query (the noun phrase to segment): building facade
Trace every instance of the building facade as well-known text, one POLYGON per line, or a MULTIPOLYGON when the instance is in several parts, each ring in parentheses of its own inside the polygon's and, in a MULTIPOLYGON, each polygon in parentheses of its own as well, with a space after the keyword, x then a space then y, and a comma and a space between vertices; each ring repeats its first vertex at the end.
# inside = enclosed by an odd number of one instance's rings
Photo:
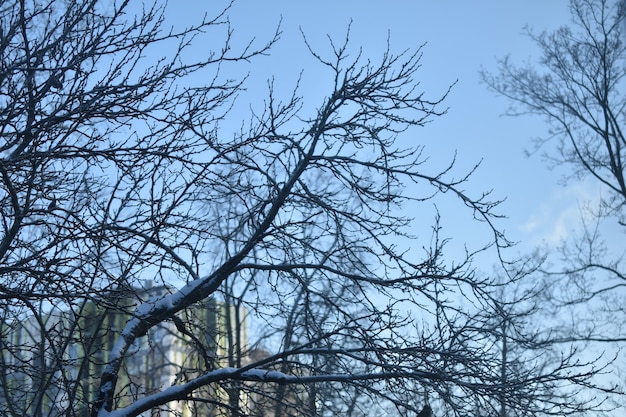
MULTIPOLYGON (((44 313, 9 317, 6 313, 0 320, 0 415, 9 417, 26 416, 41 417, 74 416, 87 416, 99 385, 99 378, 107 363, 114 344, 140 299, 164 295, 168 290, 164 287, 153 287, 135 292, 133 297, 119 296, 95 301, 91 300, 63 308, 50 308, 44 313)), ((246 360, 247 332, 245 310, 209 299, 154 327, 133 346, 126 359, 117 383, 116 406, 121 407, 170 386, 183 383, 211 369, 226 366, 237 366, 246 360)), ((223 412, 233 406, 248 408, 246 398, 238 388, 226 386, 210 386, 193 393, 197 401, 175 402, 143 414, 147 416, 215 417, 232 414, 223 412)))

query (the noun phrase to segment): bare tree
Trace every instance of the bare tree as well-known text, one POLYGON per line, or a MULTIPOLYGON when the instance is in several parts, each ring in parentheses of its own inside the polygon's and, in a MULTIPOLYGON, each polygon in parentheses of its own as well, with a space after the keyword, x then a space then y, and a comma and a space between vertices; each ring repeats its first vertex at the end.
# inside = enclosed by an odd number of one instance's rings
MULTIPOLYGON (((487 193, 474 197, 462 191, 469 174, 457 175, 452 165, 430 174, 424 170, 424 149, 416 144, 401 148, 397 137, 417 135, 416 128, 445 113, 442 102, 447 93, 430 100, 417 82, 422 49, 395 54, 385 50, 376 63, 350 51, 349 35, 324 53, 308 48, 332 80, 327 97, 308 115, 297 90, 285 100, 277 98, 270 82, 267 100, 234 135, 220 130, 220 122, 241 117, 230 110, 245 80, 222 76, 268 52, 280 32, 265 44, 245 43, 238 50, 227 17, 228 10, 180 31, 164 27, 164 7, 157 4, 142 9, 128 1, 113 4, 91 0, 71 2, 11 0, 0 5, 0 158, 2 235, 0 242, 0 286, 2 353, 0 410, 4 415, 137 416, 147 411, 169 413, 186 408, 201 415, 235 415, 254 412, 255 398, 273 398, 272 414, 318 415, 355 406, 350 400, 339 408, 318 409, 320 395, 351 391, 409 415, 429 408, 411 393, 428 391, 461 415, 469 409, 464 396, 507 398, 512 410, 529 402, 508 394, 496 372, 499 356, 478 343, 485 330, 467 324, 491 300, 494 281, 476 276, 471 263, 477 252, 498 251, 509 244, 495 226, 494 202, 487 193), (445 194, 483 223, 489 241, 459 259, 444 259, 445 242, 438 219, 433 217, 433 235, 420 252, 399 249, 410 240, 411 219, 401 209, 418 207, 445 194), (190 62, 188 45, 205 40, 216 49, 190 62), (248 327, 263 330, 255 342, 244 335, 248 327)), ((577 364, 564 363, 549 374, 532 375, 533 384, 556 379, 577 382, 587 376, 577 364)), ((506 380, 512 386, 529 383, 527 378, 506 380)))
POLYGON ((599 201, 587 202, 582 209, 583 228, 569 238, 559 249, 560 260, 548 256, 541 269, 553 286, 551 291, 545 291, 545 305, 557 311, 560 317, 571 317, 574 321, 556 323, 551 335, 552 341, 560 343, 583 342, 587 351, 590 343, 623 343, 626 339, 623 316, 624 289, 626 284, 626 268, 623 261, 624 247, 618 243, 607 243, 603 230, 625 227, 626 187, 625 177, 626 141, 623 130, 626 114, 625 78, 626 74, 625 11, 623 2, 603 0, 571 0, 572 24, 550 33, 527 32, 543 52, 538 62, 516 65, 508 58, 502 59, 499 75, 483 73, 483 79, 491 89, 511 99, 514 104, 509 113, 513 115, 528 113, 545 117, 549 127, 548 136, 536 141, 536 150, 542 149, 549 164, 568 166, 572 170, 565 180, 592 178, 604 194, 599 201))

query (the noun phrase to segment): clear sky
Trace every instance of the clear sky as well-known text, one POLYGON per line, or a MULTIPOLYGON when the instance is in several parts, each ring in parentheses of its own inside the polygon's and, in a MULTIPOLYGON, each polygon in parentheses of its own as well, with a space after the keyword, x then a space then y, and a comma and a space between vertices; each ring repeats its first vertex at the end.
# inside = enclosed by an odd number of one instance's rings
MULTIPOLYGON (((448 162, 456 150, 460 167, 469 168, 482 159, 482 166, 466 188, 476 194, 493 188, 494 197, 507 199, 499 210, 509 218, 499 223, 513 241, 521 241, 520 252, 544 241, 556 243, 578 222, 579 208, 583 201, 596 195, 598 187, 591 183, 571 183, 565 188, 560 182, 564 170, 549 170, 539 156, 526 157, 523 150, 532 148, 531 138, 547 134, 547 127, 541 119, 527 117, 501 117, 508 104, 506 99, 493 95, 479 80, 479 69, 495 71, 497 59, 509 54, 517 60, 533 59, 539 55, 534 43, 523 33, 526 25, 539 32, 569 23, 569 2, 565 0, 451 0, 447 1, 417 0, 376 1, 338 0, 297 1, 287 0, 237 0, 229 14, 237 38, 244 39, 255 36, 260 40, 269 39, 282 17, 282 38, 270 57, 257 62, 252 68, 251 83, 261 82, 273 75, 278 86, 288 94, 302 70, 304 80, 301 94, 315 104, 319 95, 331 90, 315 75, 320 66, 315 66, 305 50, 299 27, 315 45, 324 45, 326 33, 337 40, 343 38, 348 24, 352 21, 351 40, 355 49, 361 46, 366 54, 376 57, 383 53, 389 32, 393 52, 425 44, 420 81, 423 89, 435 97, 456 80, 459 80, 446 102, 449 112, 420 131, 416 139, 427 146, 426 151, 434 161, 448 162)), ((180 22, 192 21, 203 11, 211 12, 218 2, 180 0, 170 5, 170 15, 180 22)), ((464 240, 464 224, 444 217, 447 234, 464 240)))

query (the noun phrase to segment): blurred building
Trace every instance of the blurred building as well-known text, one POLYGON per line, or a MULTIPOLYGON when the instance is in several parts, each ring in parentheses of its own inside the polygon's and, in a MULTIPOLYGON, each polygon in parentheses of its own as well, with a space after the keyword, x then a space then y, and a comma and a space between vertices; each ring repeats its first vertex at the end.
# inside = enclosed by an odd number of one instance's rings
MULTIPOLYGON (((139 301, 167 294, 166 287, 152 287, 136 291, 133 296, 113 295, 109 298, 64 307, 50 306, 46 314, 4 315, 0 318, 0 416, 87 416, 99 385, 99 379, 115 342, 139 301)), ((115 405, 122 407, 169 386, 183 383, 211 369, 226 366, 239 366, 246 361, 247 331, 246 310, 209 299, 154 327, 132 347, 118 380, 115 405)), ((173 402, 161 408, 144 413, 145 416, 218 417, 227 405, 250 409, 247 398, 237 386, 222 385, 208 387, 195 391, 193 396, 201 401, 173 402)))

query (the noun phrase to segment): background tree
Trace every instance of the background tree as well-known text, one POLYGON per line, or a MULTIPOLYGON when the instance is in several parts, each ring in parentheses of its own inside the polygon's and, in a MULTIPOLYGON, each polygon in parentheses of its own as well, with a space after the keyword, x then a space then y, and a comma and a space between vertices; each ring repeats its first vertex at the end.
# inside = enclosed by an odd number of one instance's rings
POLYGON ((621 345, 626 339, 623 314, 626 267, 623 262, 624 248, 620 241, 607 242, 604 231, 625 227, 626 187, 625 175, 626 141, 623 129, 626 118, 626 97, 625 93, 626 57, 624 3, 605 0, 572 0, 570 4, 572 19, 572 27, 563 27, 551 33, 528 33, 543 53, 537 64, 516 65, 508 57, 502 60, 499 75, 483 73, 483 80, 495 91, 511 99, 514 104, 509 113, 513 115, 529 113, 545 117, 550 127, 547 137, 536 141, 536 149, 544 148, 547 162, 554 165, 564 165, 572 169, 566 181, 591 178, 602 192, 599 201, 586 202, 582 211, 583 229, 565 241, 559 249, 560 259, 548 258, 541 270, 553 285, 551 291, 546 291, 546 305, 557 310, 559 317, 574 317, 573 321, 552 329, 551 338, 557 342, 614 342, 621 345))
MULTIPOLYGON (((453 165, 426 173, 424 148, 413 142, 403 147, 400 136, 416 136, 416 128, 443 114, 443 95, 430 100, 417 83, 422 49, 395 54, 384 50, 377 61, 350 52, 349 39, 332 43, 324 53, 308 48, 331 80, 328 93, 311 114, 296 91, 284 100, 277 97, 270 82, 266 102, 245 116, 234 113, 234 98, 244 90, 239 67, 267 53, 280 32, 265 44, 235 42, 226 11, 179 31, 166 28, 163 4, 144 6, 87 0, 72 2, 14 0, 0 5, 0 159, 2 235, 0 239, 0 286, 2 353, 0 411, 5 415, 53 415, 136 416, 148 411, 170 413, 185 408, 207 415, 233 415, 256 412, 254 398, 274 394, 273 414, 327 415, 356 405, 350 398, 318 409, 320 394, 351 392, 368 402, 414 415, 424 408, 424 399, 413 394, 426 392, 459 415, 474 409, 466 397, 507 399, 511 410, 526 406, 532 397, 519 398, 504 387, 498 372, 499 355, 478 343, 486 330, 469 324, 493 298, 494 281, 476 275, 470 262, 477 253, 509 245, 495 225, 494 203, 486 193, 473 198, 462 190, 469 174, 455 174, 453 165), (485 225, 486 242, 456 258, 443 258, 447 241, 434 214, 432 239, 413 243, 424 250, 399 249, 412 238, 407 231, 412 219, 402 214, 445 194, 485 225), (204 41, 215 48, 198 57, 190 58, 189 45, 204 41), (223 130, 229 120, 248 120, 237 133, 223 130), (248 326, 259 330, 248 341, 240 332, 248 326)), ((511 387, 561 380, 572 383, 585 383, 585 366, 565 361, 546 374, 508 378, 511 387)), ((562 414, 573 410, 569 403, 549 404, 562 414)))

